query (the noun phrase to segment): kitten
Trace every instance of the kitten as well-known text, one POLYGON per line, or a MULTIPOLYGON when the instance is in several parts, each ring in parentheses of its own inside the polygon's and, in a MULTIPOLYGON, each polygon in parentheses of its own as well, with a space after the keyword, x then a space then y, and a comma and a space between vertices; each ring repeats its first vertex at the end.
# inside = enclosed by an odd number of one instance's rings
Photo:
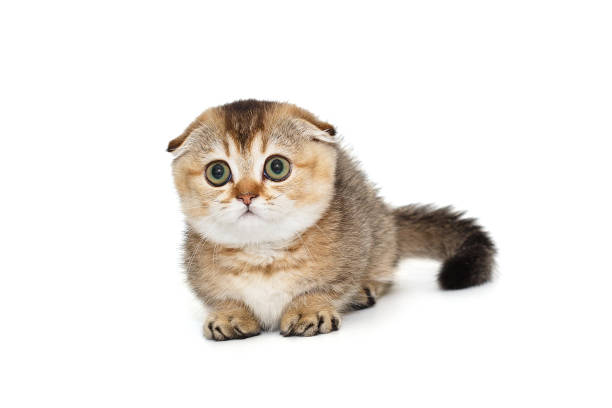
POLYGON ((169 143, 168 151, 174 153, 173 174, 187 224, 184 262, 190 285, 201 300, 212 309, 204 325, 204 334, 208 339, 221 340, 246 338, 267 330, 279 328, 282 335, 310 336, 338 330, 344 311, 370 307, 389 288, 397 262, 404 257, 427 257, 443 261, 437 280, 443 289, 460 289, 490 281, 495 251, 493 242, 476 223, 447 208, 439 209, 415 205, 392 209, 383 202, 356 164, 338 144, 335 129, 308 112, 291 104, 245 100, 209 109, 200 115, 182 134, 169 143))

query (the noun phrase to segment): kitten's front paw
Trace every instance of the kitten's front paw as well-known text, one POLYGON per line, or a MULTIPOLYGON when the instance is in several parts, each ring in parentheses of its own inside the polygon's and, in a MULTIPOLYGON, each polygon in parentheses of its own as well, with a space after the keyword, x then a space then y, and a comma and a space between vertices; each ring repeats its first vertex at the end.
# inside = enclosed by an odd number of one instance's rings
POLYGON ((280 332, 282 336, 311 336, 319 334, 324 334, 338 330, 341 322, 340 316, 335 310, 331 308, 320 310, 315 310, 304 307, 305 308, 290 309, 281 317, 280 332))
POLYGON ((253 317, 245 313, 213 312, 208 316, 204 325, 204 334, 206 338, 219 341, 235 339, 242 339, 254 336, 260 334, 261 330, 259 322, 253 317))

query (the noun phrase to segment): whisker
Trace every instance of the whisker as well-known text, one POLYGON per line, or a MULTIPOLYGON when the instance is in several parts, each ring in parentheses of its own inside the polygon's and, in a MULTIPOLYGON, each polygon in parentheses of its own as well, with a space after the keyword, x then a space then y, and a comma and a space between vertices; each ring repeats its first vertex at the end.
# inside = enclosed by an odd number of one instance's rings
POLYGON ((324 233, 324 231, 319 227, 317 223, 313 224, 313 226, 317 228, 320 232, 324 233))
POLYGON ((302 243, 308 255, 309 259, 309 260, 313 260, 314 258, 309 248, 306 244, 302 237, 302 234, 298 233, 296 235, 297 237, 302 243))
POLYGON ((191 256, 186 267, 186 268, 188 272, 191 268, 193 262, 199 253, 202 247, 206 241, 206 239, 202 238, 201 239, 199 243, 199 244, 194 252, 191 256))
POLYGON ((216 263, 216 257, 217 253, 218 245, 215 244, 213 247, 213 252, 212 261, 214 267, 216 263))

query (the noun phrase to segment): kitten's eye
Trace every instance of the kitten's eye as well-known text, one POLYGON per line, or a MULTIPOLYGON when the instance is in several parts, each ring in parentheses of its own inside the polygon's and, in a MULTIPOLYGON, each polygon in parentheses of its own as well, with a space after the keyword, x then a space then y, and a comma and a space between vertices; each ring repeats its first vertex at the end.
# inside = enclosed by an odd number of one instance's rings
POLYGON ((285 180, 289 175, 291 170, 291 166, 289 161, 285 158, 281 156, 275 155, 269 157, 266 161, 264 168, 264 176, 270 180, 279 182, 285 180))
POLYGON ((207 165, 205 172, 206 178, 209 183, 214 186, 217 187, 221 186, 227 183, 231 178, 231 171, 227 163, 223 161, 213 161, 207 165))

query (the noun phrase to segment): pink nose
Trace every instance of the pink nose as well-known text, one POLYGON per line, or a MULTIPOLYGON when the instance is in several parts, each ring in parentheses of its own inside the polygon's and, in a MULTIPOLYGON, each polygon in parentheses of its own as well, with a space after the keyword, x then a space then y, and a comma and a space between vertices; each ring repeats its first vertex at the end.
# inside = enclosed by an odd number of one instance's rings
POLYGON ((237 196, 237 199, 242 201, 246 206, 250 205, 253 199, 257 197, 257 195, 252 193, 242 193, 237 196))

